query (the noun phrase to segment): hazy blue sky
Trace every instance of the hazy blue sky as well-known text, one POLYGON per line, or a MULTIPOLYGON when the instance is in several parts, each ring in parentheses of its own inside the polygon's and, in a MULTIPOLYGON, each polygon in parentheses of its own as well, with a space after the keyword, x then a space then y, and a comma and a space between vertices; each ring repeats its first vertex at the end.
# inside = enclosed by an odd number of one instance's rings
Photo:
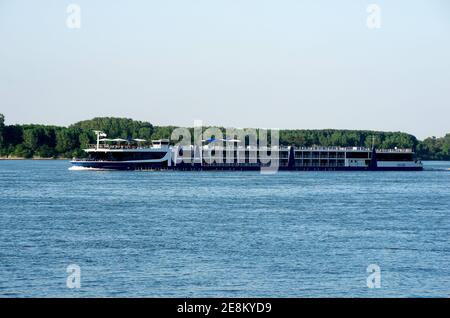
POLYGON ((242 127, 290 128, 338 128, 406 131, 421 137, 450 133, 450 0, 397 0, 393 1, 331 0, 191 0, 123 1, 0 0, 0 112, 5 114, 7 123, 40 123, 64 125, 96 116, 124 116, 159 124, 191 126, 196 118, 207 124, 242 127), (382 10, 382 29, 371 30, 366 27, 367 5, 378 3, 382 10), (66 8, 72 2, 81 6, 81 29, 69 29, 66 25, 66 8))

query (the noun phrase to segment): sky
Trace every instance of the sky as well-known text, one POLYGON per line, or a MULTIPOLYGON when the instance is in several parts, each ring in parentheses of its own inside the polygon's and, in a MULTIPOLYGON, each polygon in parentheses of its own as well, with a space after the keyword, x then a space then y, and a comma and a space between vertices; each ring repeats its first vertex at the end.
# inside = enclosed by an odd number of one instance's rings
POLYGON ((205 125, 291 129, 361 129, 409 132, 420 138, 450 133, 450 2, 446 0, 327 0, 171 0, 157 1, 71 0, 0 0, 0 113, 4 113, 7 124, 35 123, 65 125, 99 116, 127 117, 160 125, 193 126, 195 120, 202 120, 205 125), (369 28, 367 7, 374 2, 381 9, 380 28, 369 28), (68 28, 67 6, 74 3, 80 7, 80 28, 68 28))

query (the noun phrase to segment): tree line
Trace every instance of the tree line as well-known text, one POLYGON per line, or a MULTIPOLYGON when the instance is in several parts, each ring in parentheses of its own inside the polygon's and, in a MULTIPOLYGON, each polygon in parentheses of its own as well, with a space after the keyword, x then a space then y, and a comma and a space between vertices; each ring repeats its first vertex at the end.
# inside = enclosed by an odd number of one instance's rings
MULTIPOLYGON (((81 121, 67 127, 29 124, 25 125, 4 125, 4 116, 0 113, 0 157, 10 157, 31 158, 35 157, 48 158, 64 158, 81 157, 85 155, 82 149, 97 141, 93 130, 103 130, 109 137, 126 139, 141 138, 148 140, 165 138, 169 139, 175 126, 154 126, 148 122, 134 120, 126 118, 100 117, 89 120, 81 121)), ((388 132, 353 130, 345 130, 326 129, 322 130, 280 130, 280 145, 293 145, 297 147, 322 146, 360 146, 371 147, 373 143, 379 148, 387 149, 396 147, 401 148, 411 148, 415 150, 419 158, 425 160, 450 160, 450 133, 441 138, 433 137, 420 141, 412 135, 401 132, 388 132)))

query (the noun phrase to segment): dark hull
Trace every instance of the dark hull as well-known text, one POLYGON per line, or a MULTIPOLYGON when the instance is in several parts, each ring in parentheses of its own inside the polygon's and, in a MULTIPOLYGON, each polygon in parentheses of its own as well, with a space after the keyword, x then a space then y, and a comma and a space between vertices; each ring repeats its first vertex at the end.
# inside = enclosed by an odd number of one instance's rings
POLYGON ((114 162, 108 162, 104 161, 102 162, 96 161, 73 161, 71 162, 74 167, 78 167, 90 169, 113 170, 158 170, 167 169, 167 162, 159 163, 136 163, 114 162))
MULTIPOLYGON (((421 167, 381 167, 375 168, 353 167, 280 167, 275 170, 282 171, 421 171, 424 169, 421 167)), ((191 171, 261 171, 261 167, 231 166, 205 166, 199 167, 187 166, 182 167, 168 167, 172 170, 191 171)))
MULTIPOLYGON (((73 166, 91 169, 114 170, 167 170, 190 171, 260 171, 262 168, 258 166, 234 165, 236 166, 210 165, 199 166, 201 165, 184 164, 173 166, 168 166, 166 162, 160 163, 135 163, 96 161, 72 161, 73 166)), ((275 170, 284 171, 420 171, 424 169, 421 167, 354 167, 332 167, 324 166, 320 167, 316 166, 307 166, 297 167, 281 166, 275 170)))

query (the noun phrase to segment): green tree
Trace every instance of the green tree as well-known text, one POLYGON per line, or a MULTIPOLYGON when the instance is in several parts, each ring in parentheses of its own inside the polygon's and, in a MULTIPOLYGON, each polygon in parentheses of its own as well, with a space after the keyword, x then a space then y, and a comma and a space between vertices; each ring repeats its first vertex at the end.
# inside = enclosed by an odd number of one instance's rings
POLYGON ((66 154, 72 152, 80 147, 80 143, 79 138, 80 130, 75 128, 63 128, 56 131, 56 144, 55 149, 57 153, 62 154, 66 154))
POLYGON ((16 145, 13 150, 10 154, 11 155, 14 157, 25 158, 31 158, 33 154, 31 150, 25 147, 24 145, 20 144, 18 145, 16 145))
POLYGON ((109 137, 118 138, 149 138, 153 133, 153 125, 147 122, 137 121, 127 118, 102 117, 98 117, 91 120, 82 121, 74 124, 69 128, 78 128, 84 131, 103 130, 109 137))
POLYGON ((0 148, 2 148, 4 144, 3 142, 4 140, 3 134, 4 132, 4 126, 5 128, 4 121, 4 115, 2 114, 0 114, 0 148))
POLYGON ((450 158, 450 133, 444 136, 442 142, 442 152, 445 157, 446 158, 450 158))
POLYGON ((3 130, 3 141, 4 145, 9 146, 14 146, 23 142, 23 127, 19 125, 12 125, 8 126, 5 126, 3 130))
POLYGON ((40 143, 40 138, 42 134, 42 133, 41 129, 37 128, 28 128, 23 131, 23 145, 27 148, 31 150, 33 152, 39 147, 40 143))
POLYGON ((41 145, 43 146, 39 146, 34 153, 37 157, 44 158, 50 158, 55 157, 55 150, 49 146, 47 145, 41 145))
POLYGON ((93 143, 94 139, 93 134, 91 131, 82 131, 79 135, 79 140, 80 148, 85 149, 83 148, 87 148, 89 144, 93 143))
POLYGON ((440 138, 435 137, 435 136, 427 138, 424 140, 418 143, 417 150, 417 154, 420 159, 425 160, 450 160, 450 155, 449 151, 450 145, 450 134, 448 134, 444 137, 440 138))

